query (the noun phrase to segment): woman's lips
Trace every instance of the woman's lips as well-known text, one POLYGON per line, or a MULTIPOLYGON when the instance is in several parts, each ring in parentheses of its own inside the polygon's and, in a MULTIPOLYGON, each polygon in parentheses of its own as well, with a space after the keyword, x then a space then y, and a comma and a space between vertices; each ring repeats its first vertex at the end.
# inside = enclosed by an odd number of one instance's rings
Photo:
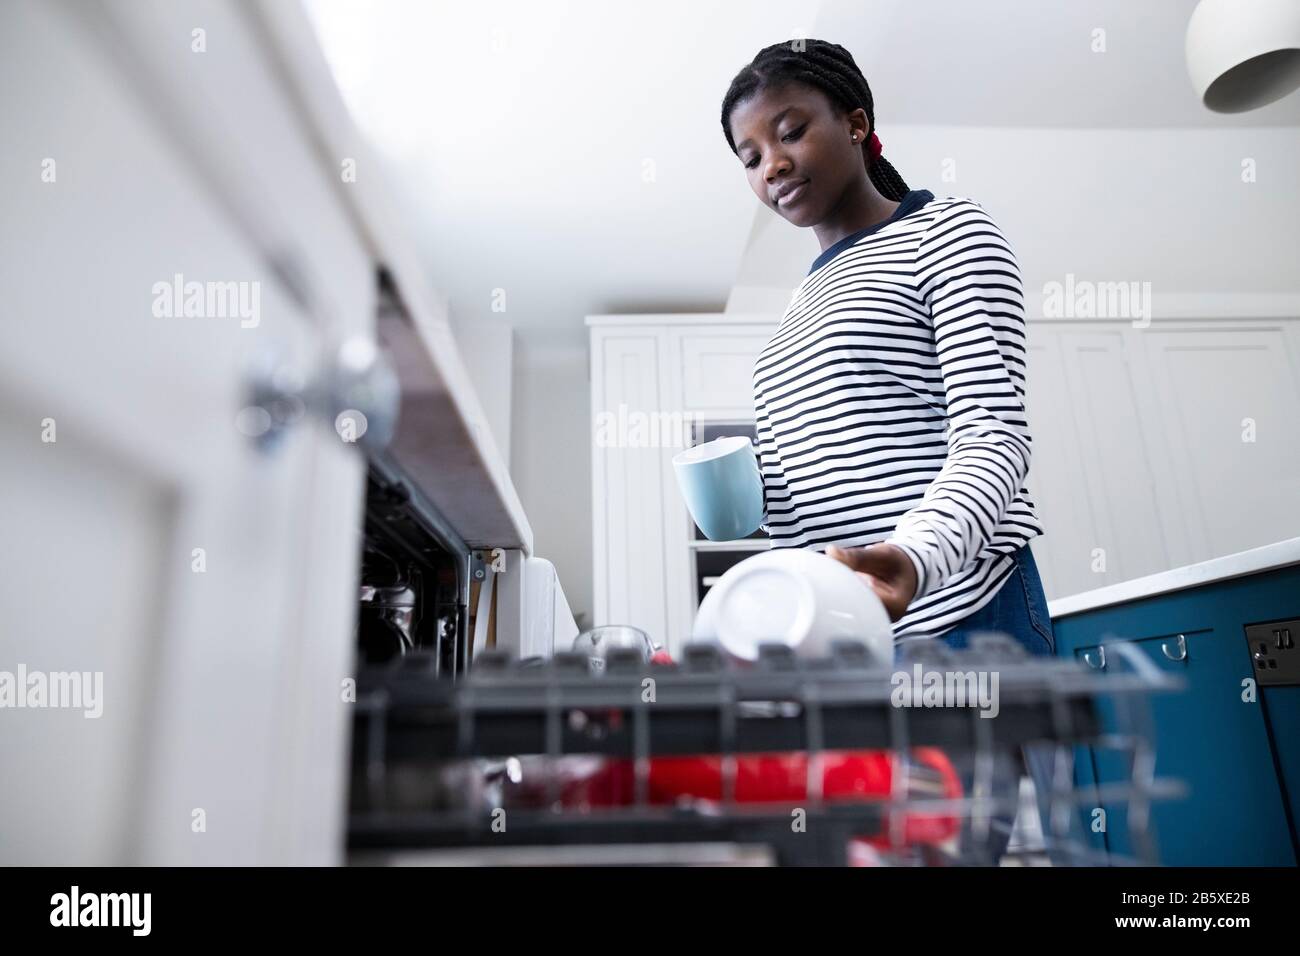
POLYGON ((806 193, 809 183, 805 180, 779 197, 777 203, 782 209, 801 200, 806 193))

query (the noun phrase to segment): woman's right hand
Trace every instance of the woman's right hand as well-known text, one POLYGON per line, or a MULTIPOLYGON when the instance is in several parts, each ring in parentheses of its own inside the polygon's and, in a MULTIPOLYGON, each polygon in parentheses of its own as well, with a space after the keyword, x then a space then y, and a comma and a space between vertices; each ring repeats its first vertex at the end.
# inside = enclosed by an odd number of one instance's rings
POLYGON ((884 605, 893 623, 899 620, 906 611, 917 590, 918 581, 915 568, 907 554, 901 549, 892 544, 878 543, 869 546, 842 549, 832 545, 827 548, 826 554, 851 568, 873 589, 884 605))

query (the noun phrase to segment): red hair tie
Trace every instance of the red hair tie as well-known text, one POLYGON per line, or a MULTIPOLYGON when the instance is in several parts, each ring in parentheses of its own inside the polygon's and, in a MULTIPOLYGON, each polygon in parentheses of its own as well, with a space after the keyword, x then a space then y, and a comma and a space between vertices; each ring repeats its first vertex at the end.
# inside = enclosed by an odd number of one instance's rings
POLYGON ((870 140, 870 155, 873 160, 878 159, 882 151, 882 144, 873 130, 870 140))

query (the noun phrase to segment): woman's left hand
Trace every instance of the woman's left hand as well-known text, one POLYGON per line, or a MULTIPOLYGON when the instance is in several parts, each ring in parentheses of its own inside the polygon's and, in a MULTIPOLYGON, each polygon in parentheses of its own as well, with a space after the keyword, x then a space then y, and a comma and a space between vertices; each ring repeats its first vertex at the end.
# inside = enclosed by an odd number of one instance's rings
POLYGON ((852 568, 873 589, 884 605, 893 623, 900 619, 915 595, 918 581, 915 568, 907 554, 901 549, 891 544, 879 543, 868 546, 842 549, 832 545, 827 548, 826 555, 852 568))

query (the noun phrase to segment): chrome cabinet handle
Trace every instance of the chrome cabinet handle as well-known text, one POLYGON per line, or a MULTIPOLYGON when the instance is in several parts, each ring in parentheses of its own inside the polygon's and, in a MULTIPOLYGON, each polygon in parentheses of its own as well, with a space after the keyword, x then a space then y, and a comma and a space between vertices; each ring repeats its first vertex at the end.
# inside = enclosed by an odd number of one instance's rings
POLYGON ((395 369, 384 352, 369 337, 357 336, 344 341, 337 351, 323 383, 322 415, 331 421, 335 431, 346 442, 360 444, 368 450, 382 450, 390 443, 396 428, 400 405, 400 387, 395 369))
POLYGON ((1095 669, 1102 670, 1106 669, 1106 659, 1105 646, 1101 645, 1095 649, 1096 653, 1095 659, 1092 651, 1084 651, 1083 656, 1086 663, 1091 667, 1095 669))
POLYGON ((1184 634, 1178 634, 1174 640, 1173 645, 1176 650, 1171 651, 1171 642, 1167 641, 1162 642, 1161 647, 1166 658, 1172 661, 1179 662, 1187 659, 1187 650, 1185 636, 1184 634))
POLYGON ((270 452, 282 441, 287 431, 308 415, 329 425, 341 440, 373 452, 384 449, 391 440, 397 424, 401 388, 391 362, 368 337, 357 336, 344 341, 326 362, 317 376, 309 383, 298 369, 270 351, 260 353, 246 371, 246 404, 237 417, 237 426, 264 452, 270 452))

